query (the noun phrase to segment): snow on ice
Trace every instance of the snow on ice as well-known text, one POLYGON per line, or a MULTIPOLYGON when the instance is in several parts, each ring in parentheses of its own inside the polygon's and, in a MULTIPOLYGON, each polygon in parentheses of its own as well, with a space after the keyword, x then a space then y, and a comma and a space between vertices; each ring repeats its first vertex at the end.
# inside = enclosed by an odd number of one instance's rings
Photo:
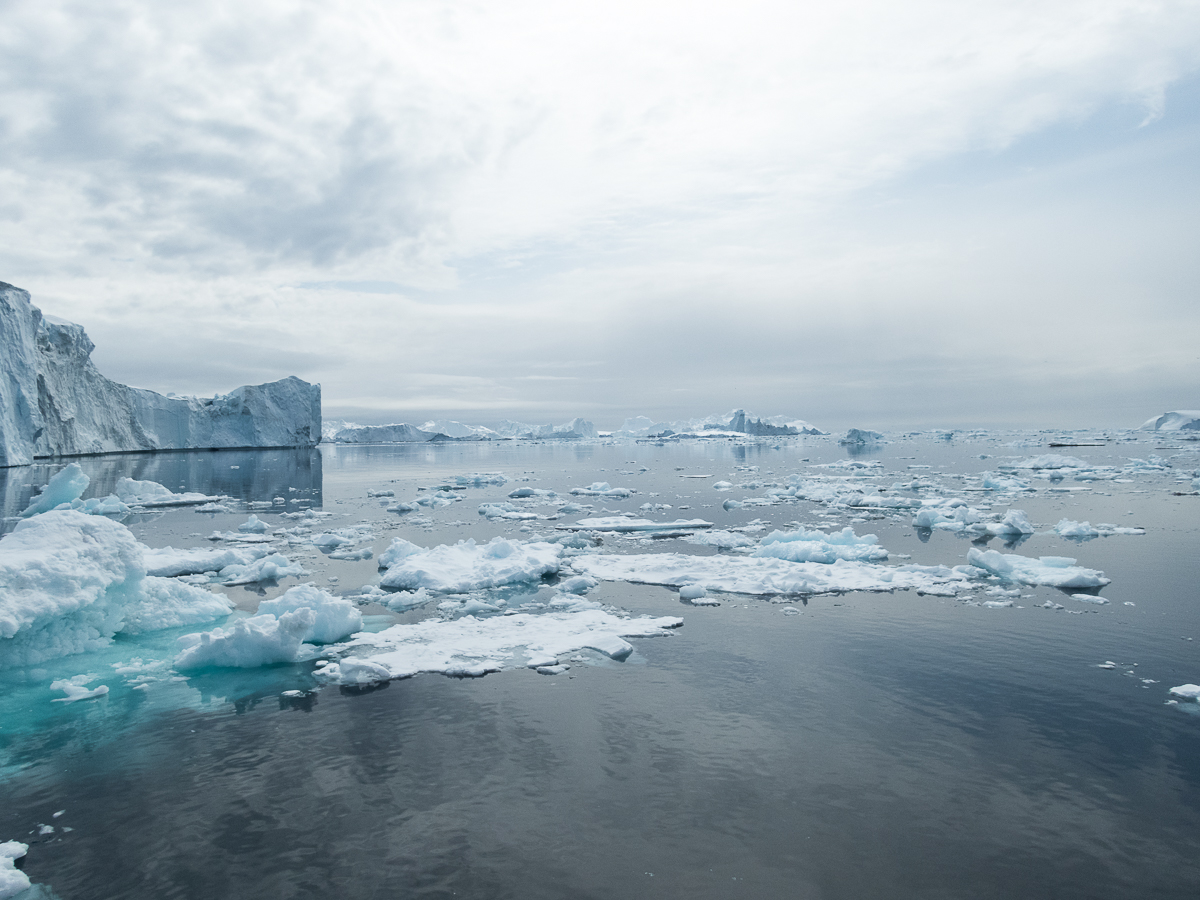
POLYGON ((512 541, 497 537, 485 544, 478 544, 472 539, 426 549, 399 538, 394 539, 390 547, 379 556, 380 567, 387 570, 380 582, 383 589, 416 591, 421 588, 440 593, 460 593, 537 580, 559 571, 562 546, 553 543, 512 541))
POLYGON ((972 547, 968 553, 968 563, 1007 582, 1061 588, 1093 588, 1106 586, 1111 581, 1099 571, 1076 566, 1074 558, 1046 556, 1035 559, 1014 554, 1002 554, 998 551, 972 547))

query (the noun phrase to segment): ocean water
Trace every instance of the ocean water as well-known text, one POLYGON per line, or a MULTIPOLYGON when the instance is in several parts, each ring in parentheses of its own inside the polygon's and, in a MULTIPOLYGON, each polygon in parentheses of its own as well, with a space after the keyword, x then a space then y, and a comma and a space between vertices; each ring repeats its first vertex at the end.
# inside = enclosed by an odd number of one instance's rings
MULTIPOLYGON (((466 443, 79 459, 102 495, 123 475, 235 498, 235 512, 208 514, 177 508, 125 520, 148 545, 205 546, 209 532, 236 529, 253 504, 283 502, 252 510, 274 527, 281 511, 314 507, 331 513, 330 528, 372 522, 376 554, 399 536, 421 545, 545 534, 580 515, 523 524, 485 520, 475 509, 522 486, 568 491, 600 480, 637 491, 626 500, 571 497, 600 511, 633 512, 646 502, 672 505, 649 518, 700 518, 756 536, 800 524, 876 534, 895 562, 964 565, 971 538, 911 527, 911 513, 837 508, 802 500, 724 510, 723 500, 757 497, 792 473, 848 478, 883 487, 915 478, 994 513, 1020 507, 1044 533, 1062 518, 1145 527, 1146 533, 1076 542, 1039 532, 1002 552, 1073 557, 1113 579, 1098 606, 1049 588, 1021 588, 1012 608, 985 608, 986 589, 960 599, 907 592, 784 597, 718 595, 719 607, 691 607, 668 587, 603 582, 589 597, 636 614, 682 616, 685 625, 668 637, 638 640, 624 663, 589 652, 556 677, 518 668, 470 680, 428 674, 367 689, 318 687, 307 664, 177 675, 167 665, 147 691, 107 673, 129 659, 170 660, 179 631, 118 640, 107 651, 58 661, 36 672, 0 672, 0 839, 30 843, 23 870, 50 896, 77 898, 445 897, 520 898, 606 897, 977 898, 1197 897, 1200 893, 1200 706, 1169 702, 1168 688, 1200 679, 1200 497, 1190 494, 1200 444, 1134 434, 1066 435, 1099 446, 1049 449, 1050 434, 970 433, 950 440, 916 434, 852 455, 831 438, 626 444, 466 443), (1121 471, 1104 481, 1028 479, 1035 491, 998 500, 974 489, 975 476, 1051 451, 1121 471), (385 506, 425 495, 460 473, 504 472, 508 483, 457 490, 465 500, 400 516, 385 506), (111 689, 104 700, 52 704, 50 679, 91 672, 111 689), (851 470, 818 467, 848 459, 881 467, 851 470), (714 491, 716 480, 763 486, 714 491), (366 493, 393 489, 385 502, 366 493)), ((326 589, 351 594, 379 580, 376 565, 285 549, 326 589)), ((0 498, 11 517, 58 466, 0 472, 0 498)), ((606 537, 602 552, 716 552, 676 540, 606 537)), ((362 609, 372 627, 438 616, 436 604, 399 615, 371 603, 362 609)), ((224 590, 246 611, 297 582, 224 590)), ((551 590, 535 584, 508 597, 551 590)))

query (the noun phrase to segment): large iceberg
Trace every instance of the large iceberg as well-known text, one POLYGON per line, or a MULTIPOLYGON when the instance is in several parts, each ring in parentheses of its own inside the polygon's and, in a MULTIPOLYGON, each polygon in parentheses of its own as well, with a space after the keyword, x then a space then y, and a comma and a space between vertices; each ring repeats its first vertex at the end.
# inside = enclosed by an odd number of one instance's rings
POLYGON ((227 615, 232 604, 222 596, 177 581, 146 575, 145 549, 121 523, 69 509, 49 511, 22 521, 0 543, 0 669, 38 664, 57 657, 95 650, 107 645, 117 633, 136 633, 209 621, 227 615))
POLYGON ((687 420, 668 422, 656 422, 644 416, 639 416, 626 419, 621 428, 614 432, 614 437, 629 438, 683 436, 728 433, 752 436, 772 436, 821 435, 826 433, 803 420, 784 416, 761 417, 741 409, 736 409, 727 414, 687 420))
POLYGON ((113 382, 99 372, 89 356, 95 347, 81 326, 43 315, 25 291, 0 281, 0 466, 30 465, 35 458, 153 450, 316 446, 321 436, 320 386, 291 377, 267 384, 240 387, 229 393, 211 398, 170 397, 113 382))
POLYGON ((1200 410, 1177 410, 1164 413, 1149 420, 1140 426, 1141 430, 1168 431, 1200 431, 1200 410))

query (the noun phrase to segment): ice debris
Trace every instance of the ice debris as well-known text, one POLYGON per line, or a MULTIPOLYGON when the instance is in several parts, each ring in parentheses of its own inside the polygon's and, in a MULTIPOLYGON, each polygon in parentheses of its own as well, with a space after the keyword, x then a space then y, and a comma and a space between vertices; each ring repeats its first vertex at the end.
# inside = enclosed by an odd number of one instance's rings
POLYGON ((887 559, 889 553, 879 545, 876 535, 857 536, 852 528, 847 526, 839 532, 833 533, 802 529, 790 532, 775 531, 762 539, 758 548, 751 555, 755 557, 772 557, 797 562, 808 562, 830 564, 836 561, 870 561, 875 562, 887 559))
POLYGON ((1099 523, 1094 526, 1087 522, 1078 522, 1063 518, 1055 527, 1055 532, 1063 537, 1079 540, 1087 540, 1099 537, 1105 537, 1117 535, 1145 535, 1145 528, 1121 526, 1105 523, 1099 523))
POLYGON ((581 519, 574 523, 555 526, 561 530, 616 532, 620 533, 631 532, 681 531, 712 528, 713 523, 698 519, 688 520, 677 520, 670 522, 655 522, 649 519, 618 516, 581 519))
POLYGON ((15 861, 26 855, 28 848, 27 844, 16 841, 0 842, 0 900, 9 900, 31 888, 31 881, 25 873, 15 867, 15 861))
POLYGON ((108 694, 109 688, 105 685, 100 685, 92 690, 86 686, 98 677, 90 674, 83 674, 67 679, 61 679, 53 681, 50 686, 51 691, 63 691, 67 696, 60 698, 55 698, 52 702, 68 703, 83 700, 98 698, 108 694))
POLYGON ((316 615, 316 619, 302 637, 303 642, 326 644, 338 641, 362 629, 362 617, 356 606, 348 599, 334 596, 309 583, 295 586, 276 598, 259 602, 258 614, 268 613, 278 618, 286 613, 305 608, 313 610, 316 615))

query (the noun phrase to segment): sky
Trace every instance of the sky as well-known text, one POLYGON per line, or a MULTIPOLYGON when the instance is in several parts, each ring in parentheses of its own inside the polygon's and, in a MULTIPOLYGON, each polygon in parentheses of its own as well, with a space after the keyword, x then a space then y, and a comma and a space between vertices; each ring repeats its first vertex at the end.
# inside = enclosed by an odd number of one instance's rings
POLYGON ((822 428, 1131 427, 1168 409, 1200 408, 1200 0, 809 2, 372 2, 0 2, 0 280, 25 288, 44 311, 85 325, 101 372, 118 381, 165 392, 207 395, 291 375, 322 384, 325 416, 367 424, 447 418, 478 424, 588 419, 608 429, 637 414, 663 421, 743 409, 804 419, 822 428))

